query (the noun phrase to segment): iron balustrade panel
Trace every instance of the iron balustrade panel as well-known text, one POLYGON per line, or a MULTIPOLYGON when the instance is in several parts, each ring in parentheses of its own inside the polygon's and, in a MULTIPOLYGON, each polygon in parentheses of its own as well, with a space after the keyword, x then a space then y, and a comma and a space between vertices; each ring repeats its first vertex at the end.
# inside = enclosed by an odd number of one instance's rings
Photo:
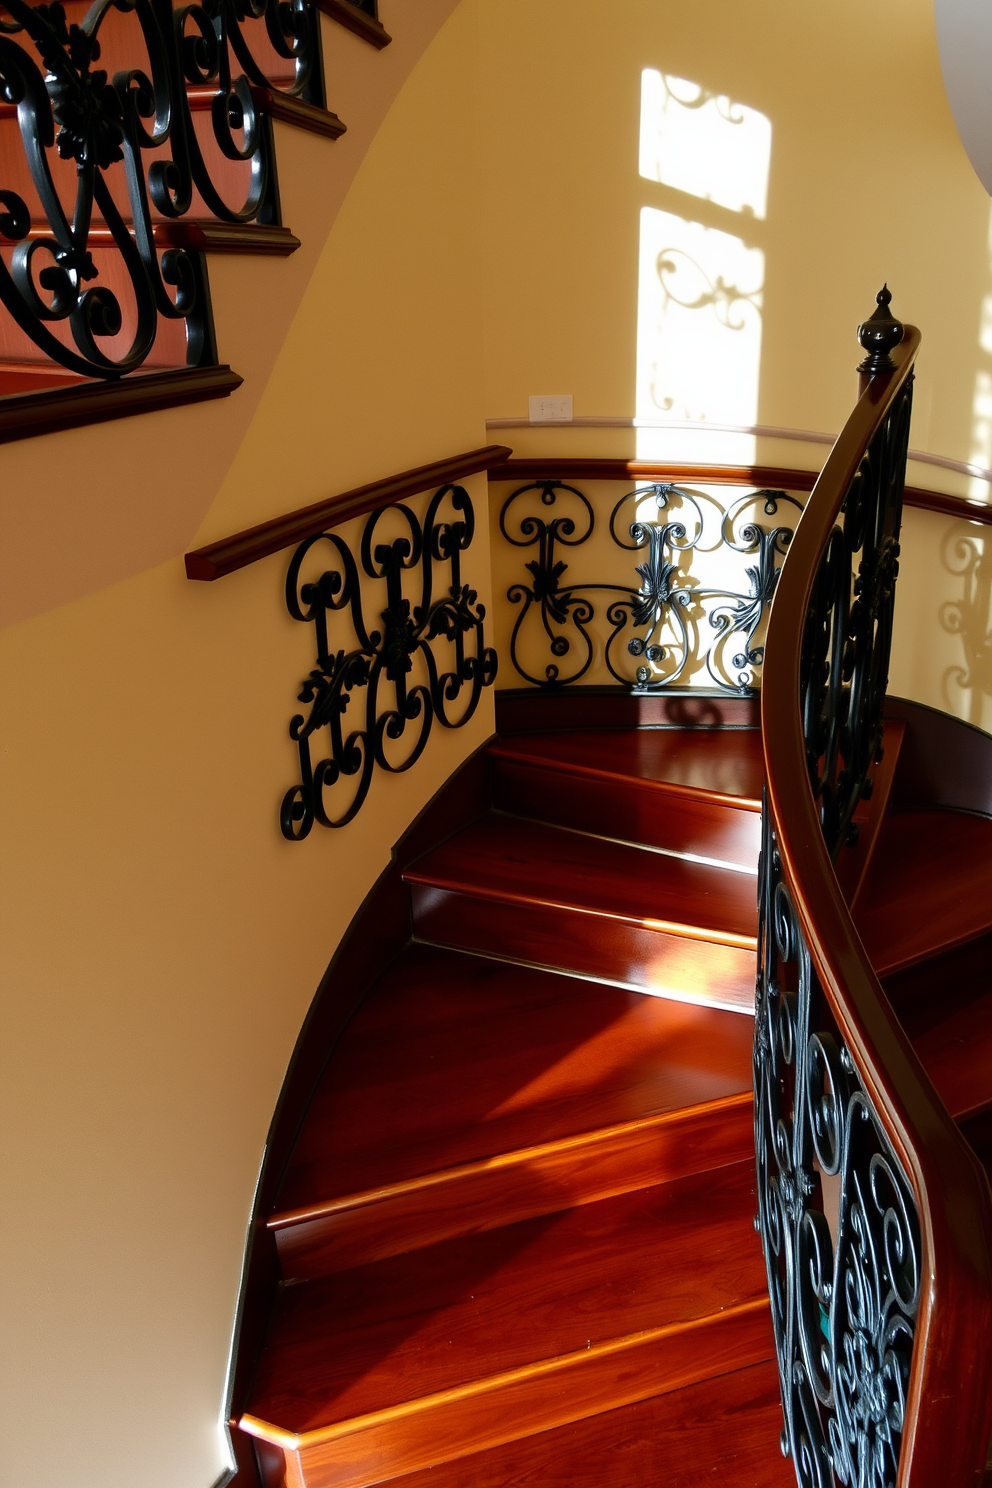
MULTIPOLYGON (((759 931, 754 1048, 755 1134, 759 1231, 766 1260, 784 1415, 782 1446, 804 1488, 895 1488, 922 1285, 920 1219, 915 1195, 830 1007, 796 905, 812 903, 809 886, 787 881, 779 850, 784 824, 775 820, 766 787, 759 872, 759 931)), ((872 792, 872 770, 882 757, 883 712, 889 667, 912 396, 911 372, 866 445, 819 557, 801 633, 798 699, 809 784, 826 846, 833 860, 858 838, 854 811, 872 792)), ((895 369, 888 352, 902 339, 903 327, 888 313, 889 291, 882 289, 875 314, 858 331, 868 356, 858 370, 867 377, 895 369)))
POLYGON ((305 539, 293 554, 286 581, 286 604, 293 619, 313 626, 316 658, 298 696, 308 712, 294 715, 289 731, 299 750, 300 780, 285 793, 280 814, 282 833, 290 840, 303 840, 316 822, 338 828, 353 820, 366 798, 376 769, 399 774, 411 768, 422 755, 435 721, 448 730, 463 727, 475 714, 484 688, 493 685, 498 658, 484 638, 485 608, 461 575, 461 555, 470 547, 475 531, 474 509, 467 491, 460 485, 444 485, 432 495, 422 521, 405 502, 378 508, 365 521, 357 556, 340 534, 327 531, 305 539), (372 626, 366 618, 372 581, 385 601, 372 626), (326 751, 315 763, 312 750, 322 737, 326 751), (338 786, 333 805, 328 796, 338 786))
POLYGON ((764 1246, 784 1414, 782 1451, 793 1459, 798 1482, 805 1487, 893 1488, 896 1481, 920 1291, 921 1263, 919 1220, 912 1190, 830 1013, 780 863, 774 831, 766 809, 763 835, 754 1048, 755 1136, 758 1183, 758 1228, 764 1246))
POLYGON ((576 683, 601 662, 613 681, 646 693, 683 685, 694 673, 727 692, 749 694, 757 688, 763 656, 761 637, 780 568, 803 503, 783 490, 760 489, 743 494, 724 508, 711 493, 660 480, 626 492, 613 506, 608 523, 612 558, 629 553, 629 580, 625 583, 571 579, 569 551, 586 546, 598 528, 594 502, 576 485, 553 479, 522 484, 502 503, 498 527, 506 543, 534 554, 523 566, 528 576, 510 584, 506 598, 519 608, 509 640, 509 660, 525 682, 550 691, 576 683), (702 583, 693 562, 716 552, 733 559, 732 587, 702 583))
POLYGON ((279 207, 271 122, 256 99, 259 91, 323 106, 324 98, 318 10, 309 0, 209 0, 182 6, 170 0, 99 0, 72 20, 61 3, 33 5, 23 0, 0 0, 0 129, 4 147, 0 182, 0 299, 11 322, 2 328, 9 356, 37 359, 38 352, 76 375, 115 380, 157 359, 199 366, 217 363, 203 256, 181 245, 156 242, 156 231, 197 213, 230 224, 278 225, 279 207))

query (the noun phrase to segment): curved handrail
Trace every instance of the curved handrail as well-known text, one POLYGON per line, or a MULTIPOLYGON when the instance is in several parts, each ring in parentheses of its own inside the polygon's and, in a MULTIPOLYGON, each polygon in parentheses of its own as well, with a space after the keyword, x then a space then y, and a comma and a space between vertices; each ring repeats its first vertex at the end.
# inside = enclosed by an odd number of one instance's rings
MULTIPOLYGON (((909 387, 921 334, 908 326, 886 370, 871 377, 815 484, 784 563, 769 621, 761 698, 762 729, 767 777, 766 855, 763 874, 779 873, 786 896, 773 906, 769 897, 765 934, 773 936, 772 919, 791 902, 815 974, 844 1044, 836 1068, 849 1071, 906 1173, 919 1209, 918 1309, 904 1406, 897 1482, 901 1488, 973 1484, 981 1480, 992 1423, 992 1368, 988 1340, 992 1333, 992 1204, 985 1174, 930 1082, 873 971, 838 882, 810 778, 810 755, 804 725, 803 673, 816 596, 836 524, 871 445, 909 387)), ((839 1090, 804 1092, 815 1121, 833 1121, 842 1103, 839 1090)), ((819 1481, 808 1460, 801 1481, 819 1481)), ((819 1276, 817 1296, 832 1297, 819 1276)), ((880 1485, 891 1480, 881 1474, 864 1479, 880 1485)), ((841 1345, 825 1326, 831 1351, 841 1345)), ((887 655, 882 664, 880 688, 884 694, 887 655)), ((796 1273, 797 1287, 810 1281, 796 1273)), ((768 1014, 774 1038, 779 1028, 768 1014)))
POLYGON ((352 489, 303 508, 292 511, 185 554, 187 579, 210 582, 349 520, 489 469, 493 464, 504 462, 511 452, 507 446, 490 445, 443 459, 352 489))
MULTIPOLYGON (((701 462, 687 463, 596 457, 541 457, 515 457, 491 468, 488 475, 489 482, 501 482, 593 480, 692 482, 713 485, 745 485, 773 487, 795 492, 811 491, 820 474, 815 470, 768 465, 732 465, 701 462)), ((925 487, 904 488, 904 504, 984 525, 992 525, 992 504, 969 500, 925 487)))

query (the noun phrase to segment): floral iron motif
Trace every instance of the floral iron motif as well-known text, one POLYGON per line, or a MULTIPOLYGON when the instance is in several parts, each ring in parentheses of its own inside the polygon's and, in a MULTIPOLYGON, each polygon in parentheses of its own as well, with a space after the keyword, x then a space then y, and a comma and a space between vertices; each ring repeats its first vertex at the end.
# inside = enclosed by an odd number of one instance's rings
POLYGON ((774 833, 765 810, 760 890, 759 959, 754 1047, 755 1134, 758 1174, 758 1229, 764 1243, 784 1414, 782 1451, 793 1459, 799 1484, 811 1488, 895 1488, 920 1287, 920 1237, 916 1206, 906 1176, 883 1130, 827 1006, 781 869, 774 833))
POLYGON ((51 360, 82 376, 115 379, 141 368, 151 353, 164 321, 183 323, 188 366, 217 363, 202 255, 179 244, 160 246, 154 228, 181 220, 194 209, 230 223, 279 224, 279 209, 270 121, 257 104, 254 89, 324 106, 318 10, 311 0, 210 0, 174 8, 171 0, 96 0, 79 23, 69 23, 63 5, 0 0, 0 104, 15 107, 34 204, 0 180, 0 246, 14 247, 9 261, 0 256, 0 300, 23 334, 51 360), (112 15, 118 28, 128 16, 137 53, 130 67, 109 74, 95 65, 101 57, 101 28, 112 15), (232 204, 214 178, 219 159, 245 163, 243 196, 232 204), (204 150, 205 131, 195 129, 191 93, 208 93, 211 147, 204 150), (70 187, 58 162, 75 162, 72 209, 64 204, 70 187), (274 80, 256 57, 263 42, 268 66, 288 75, 274 80), (112 343, 127 326, 131 343, 122 349, 112 343))
MULTIPOLYGON (((766 1260, 784 1415, 782 1450, 792 1458, 800 1488, 895 1488, 921 1285, 921 1246, 918 1210, 909 1182, 839 1031, 810 952, 778 851, 775 821, 765 798, 759 876, 759 932, 753 1063, 759 1230, 766 1260)), ((871 769, 881 757, 883 710, 888 672, 912 392, 910 377, 865 451, 820 561, 804 625, 800 671, 800 699, 809 778, 826 845, 834 858, 856 839, 855 809, 872 791, 871 769)), ((892 369, 888 354, 903 332, 888 313, 888 292, 883 290, 876 315, 858 333, 869 358, 860 370, 867 376, 892 369)))
POLYGON ((293 619, 315 626, 316 663, 303 683, 298 699, 310 710, 292 717, 289 733, 299 748, 300 780, 283 798, 280 818, 283 835, 294 842, 307 837, 315 821, 326 827, 340 827, 353 819, 365 801, 376 766, 389 773, 406 772, 422 755, 435 719, 445 728, 460 728, 474 715, 484 687, 492 685, 497 671, 496 652, 483 644, 484 607, 461 577, 461 555, 472 543, 476 523, 471 500, 464 487, 447 485, 433 494, 422 523, 408 505, 399 504, 375 510, 366 521, 360 545, 360 566, 347 543, 334 531, 317 534, 299 545, 290 564, 286 584, 286 602, 293 619), (366 624, 362 576, 386 585, 380 628, 370 629, 366 624), (302 578, 306 561, 319 544, 330 544, 333 564, 311 580, 302 578), (329 617, 347 610, 353 635, 341 646, 332 638, 329 617), (403 535, 377 542, 384 516, 398 513, 403 535), (432 643, 441 639, 449 644, 449 670, 440 669, 432 643), (413 604, 404 592, 404 575, 418 572, 418 602, 413 604), (315 764, 310 747, 326 729, 328 753, 315 764), (447 565, 447 587, 436 597, 435 565, 447 565), (346 799, 332 808, 325 793, 340 784, 346 799), (457 717, 449 711, 467 687, 468 697, 457 717), (346 723, 353 698, 360 714, 346 733, 346 723), (391 687, 390 706, 380 707, 380 689, 391 687), (418 667, 423 680, 412 679, 418 667))
POLYGON ((519 674, 537 687, 558 688, 577 682, 592 666, 598 650, 591 628, 597 616, 592 594, 614 595, 604 611, 610 630, 602 642, 602 657, 615 681, 648 692, 675 686, 696 666, 702 666, 721 690, 747 693, 754 689, 764 650, 755 640, 768 609, 793 529, 779 521, 765 527, 750 510, 759 502, 765 515, 776 518, 782 505, 802 511, 801 502, 781 491, 761 490, 741 496, 719 515, 717 545, 744 555, 755 555, 757 562, 743 567, 747 588, 739 592, 699 585, 687 567, 689 554, 703 550, 704 508, 713 498, 664 481, 628 491, 614 506, 608 526, 613 543, 622 550, 644 554, 644 561, 632 566, 640 587, 611 583, 562 583, 568 568, 558 549, 585 545, 594 532, 596 517, 591 501, 576 487, 556 480, 522 485, 503 502, 499 527, 506 541, 517 547, 537 547, 536 557, 524 565, 532 582, 511 584, 507 598, 521 607, 512 631, 509 656, 519 674), (530 615, 538 616, 552 657, 541 676, 528 669, 520 654, 530 615), (548 517, 529 509, 528 495, 555 513, 548 517), (578 640, 578 659, 563 673, 562 663, 578 640), (699 641, 707 626, 711 634, 709 645, 699 641), (644 511, 654 505, 653 520, 644 511))

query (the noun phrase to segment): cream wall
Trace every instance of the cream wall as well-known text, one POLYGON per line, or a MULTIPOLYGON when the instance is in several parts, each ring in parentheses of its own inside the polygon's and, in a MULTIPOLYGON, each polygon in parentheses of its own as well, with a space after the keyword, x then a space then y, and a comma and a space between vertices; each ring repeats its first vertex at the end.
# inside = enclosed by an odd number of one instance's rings
MULTIPOLYGON (((925 330, 916 444, 947 456, 990 463, 973 410, 976 380, 992 363, 978 345, 983 299, 990 290, 987 199, 970 172, 943 101, 927 0, 844 1, 829 8, 704 0, 381 0, 396 41, 381 57, 382 97, 367 53, 348 38, 329 53, 332 102, 365 126, 332 147, 280 131, 284 213, 305 244, 289 262, 218 261, 211 271, 221 347, 247 379, 233 399, 4 447, 0 452, 13 623, 0 642, 4 692, 3 827, 5 1302, 0 1480, 14 1488, 206 1488, 224 1464, 217 1422, 246 1221, 264 1136, 296 1032, 334 946, 408 820, 493 725, 490 700, 463 734, 438 734, 411 775, 378 781, 356 824, 292 847, 279 837, 275 808, 295 769, 286 729, 297 681, 310 665, 309 635, 282 611, 282 557, 206 586, 185 582, 183 548, 380 475, 485 442, 485 417, 524 413, 529 392, 572 391, 578 415, 633 413, 638 212, 662 190, 636 175, 640 70, 649 66, 700 80, 767 113, 773 124, 760 400, 762 422, 836 430, 854 395, 854 327, 888 276, 899 313, 925 330)), ((960 586, 946 520, 909 513, 895 688, 941 705, 961 639, 941 624, 960 586)), ((513 431, 517 452, 633 454, 629 431, 513 431)), ((813 464, 818 446, 761 443, 758 458, 813 464)), ((958 689, 957 709, 985 723, 983 685, 958 689)), ((483 522, 469 573, 486 597, 489 573, 483 522)))
MULTIPOLYGON (((481 6, 486 83, 486 407, 489 418, 526 416, 530 393, 571 392, 577 418, 634 414, 639 216, 644 206, 689 214, 726 231, 728 214, 638 175, 640 76, 646 67, 681 77, 758 110, 772 122, 766 218, 753 232, 766 254, 757 423, 836 434, 855 397, 856 325, 871 311, 876 290, 888 280, 896 313, 923 328, 912 445, 924 451, 992 467, 992 336, 981 325, 992 325, 988 200, 960 144, 943 90, 930 0, 842 0, 827 6, 796 5, 792 0, 674 0, 662 6, 651 0, 497 0, 481 6)), ((949 675, 964 649, 940 621, 965 587, 946 559, 948 520, 908 510, 893 688, 992 727, 988 659, 964 689, 949 675)), ((633 456, 638 450, 633 430, 574 428, 494 429, 521 453, 633 456)), ((762 462, 818 469, 827 446, 758 438, 753 457, 762 462)), ((913 464, 909 481, 989 501, 990 486, 931 466, 913 464)), ((735 459, 728 436, 699 433, 691 447, 700 460, 735 459)), ((978 576, 969 627, 988 633, 988 581, 978 576)), ((691 457, 683 435, 659 436, 656 458, 691 457)), ((957 523, 956 538, 972 537, 984 552, 991 529, 957 523)))
MULTIPOLYGON (((244 1235, 264 1138, 295 1036, 334 947, 406 824, 465 755, 493 731, 491 694, 461 734, 438 730, 411 775, 377 780, 358 820, 337 834, 319 828, 300 846, 281 839, 276 810, 297 766, 287 729, 301 678, 312 664, 312 633, 285 615, 283 555, 206 586, 185 581, 182 548, 366 480, 485 443, 473 148, 473 14, 467 10, 442 30, 398 96, 355 180, 313 272, 264 390, 246 385, 258 408, 232 459, 219 452, 203 525, 174 534, 168 559, 127 575, 63 604, 49 568, 71 563, 71 524, 34 552, 30 584, 39 612, 3 634, 3 974, 2 1099, 4 1224, 0 1480, 7 1488, 207 1488, 225 1464, 218 1422, 244 1235)), ((144 470, 159 500, 201 479, 190 454, 227 410, 208 405, 3 449, 3 486, 44 459, 63 488, 74 451, 100 453, 92 484, 107 486, 103 543, 114 544, 113 512, 141 492, 144 470)), ((482 521, 465 577, 488 591, 487 529, 482 521)), ((232 305, 217 295, 221 344, 232 305)), ((283 176, 287 219, 308 204, 293 200, 283 176)), ((468 484, 484 514, 485 479, 468 484)))

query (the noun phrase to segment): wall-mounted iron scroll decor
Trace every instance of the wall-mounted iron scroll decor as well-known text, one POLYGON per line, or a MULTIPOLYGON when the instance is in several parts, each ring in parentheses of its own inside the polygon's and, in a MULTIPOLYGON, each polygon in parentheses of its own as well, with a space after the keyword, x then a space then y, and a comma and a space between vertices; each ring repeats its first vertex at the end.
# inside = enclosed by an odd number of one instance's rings
POLYGON ((920 1289, 921 1259, 919 1225, 912 1190, 874 1110, 826 1002, 781 869, 774 833, 765 811, 754 1056, 755 1136, 758 1170, 758 1228, 764 1242, 784 1415, 782 1451, 792 1458, 802 1488, 895 1488, 920 1289))
POLYGON ((471 498, 461 485, 445 485, 433 494, 422 522, 404 502, 378 508, 365 520, 358 561, 341 535, 329 531, 307 538, 295 551, 287 576, 286 601, 293 619, 313 625, 317 659, 298 695, 309 711, 293 716, 289 733, 299 747, 300 781, 285 794, 281 811, 282 832, 290 841, 306 838, 314 822, 338 828, 354 818, 366 798, 376 766, 392 774, 408 770, 422 754, 435 720, 445 728, 460 728, 475 714, 483 688, 492 685, 497 671, 496 651, 484 644, 484 607, 461 577, 461 555, 472 543, 476 523, 471 498), (371 628, 366 620, 372 583, 381 585, 376 607, 381 623, 371 628), (312 748, 323 737, 327 751, 314 763, 312 748), (443 642, 440 664, 434 647, 443 642))
POLYGON ((510 659, 520 675, 537 686, 552 690, 579 681, 593 665, 599 647, 608 671, 617 682, 645 691, 664 690, 704 668, 710 680, 726 691, 749 692, 754 688, 764 651, 756 639, 775 590, 779 568, 802 504, 784 491, 762 489, 743 495, 725 509, 710 495, 665 481, 629 490, 613 507, 608 525, 614 547, 643 557, 632 565, 632 583, 564 582, 568 566, 560 551, 584 546, 593 535, 597 519, 592 501, 575 485, 547 479, 519 487, 503 502, 499 522, 503 537, 515 547, 537 549, 525 566, 531 581, 511 584, 507 598, 520 607, 510 641, 510 659), (690 569, 692 557, 721 550, 741 555, 742 588, 704 587, 690 569), (595 632, 600 622, 593 596, 604 595, 606 625, 597 639, 595 632), (528 659, 542 646, 552 658, 535 667, 528 659))
POLYGON ((192 212, 232 224, 279 224, 271 122, 257 99, 267 96, 324 106, 318 9, 306 0, 212 0, 174 7, 171 0, 99 0, 72 22, 62 5, 0 0, 0 117, 6 146, 20 135, 21 158, 6 152, 0 197, 0 299, 28 341, 60 365, 82 375, 114 380, 146 363, 164 323, 179 322, 185 333, 185 360, 192 367, 216 362, 205 273, 200 255, 182 245, 182 219, 192 212))

